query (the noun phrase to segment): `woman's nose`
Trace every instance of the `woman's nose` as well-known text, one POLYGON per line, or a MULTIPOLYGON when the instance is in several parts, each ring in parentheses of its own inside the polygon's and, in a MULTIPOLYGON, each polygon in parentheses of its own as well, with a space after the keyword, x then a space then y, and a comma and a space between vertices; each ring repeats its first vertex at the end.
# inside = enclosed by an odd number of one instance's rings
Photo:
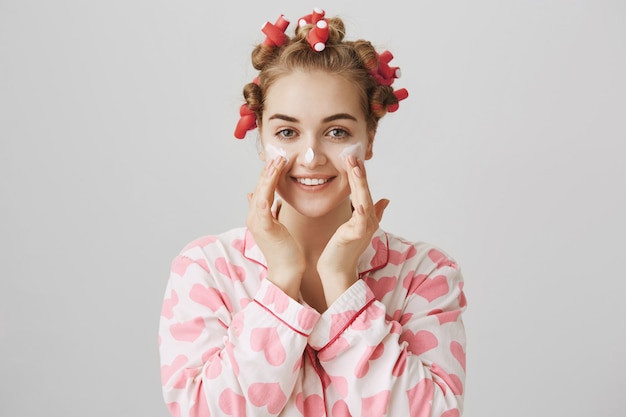
POLYGON ((304 156, 305 162, 310 163, 312 162, 315 157, 315 153, 311 147, 308 147, 306 151, 304 156))
POLYGON ((314 166, 321 165, 326 162, 326 158, 323 152, 319 147, 313 146, 308 146, 300 152, 299 158, 303 164, 309 166, 314 166))

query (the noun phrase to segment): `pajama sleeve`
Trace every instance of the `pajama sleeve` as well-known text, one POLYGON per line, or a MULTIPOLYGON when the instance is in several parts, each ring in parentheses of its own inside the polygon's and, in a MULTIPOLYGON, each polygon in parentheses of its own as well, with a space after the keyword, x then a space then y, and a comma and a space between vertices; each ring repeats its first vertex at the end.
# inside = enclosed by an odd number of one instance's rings
POLYGON ((191 417, 229 415, 278 415, 285 405, 297 381, 299 367, 309 334, 319 317, 318 313, 297 303, 266 279, 262 280, 253 299, 240 297, 234 290, 239 282, 249 279, 260 280, 259 276, 247 272, 244 267, 230 264, 224 257, 209 261, 202 251, 191 249, 174 259, 165 294, 159 328, 159 338, 163 395, 168 408, 173 416, 191 417))
POLYGON ((376 280, 361 279, 351 287, 323 314, 310 339, 318 351, 319 362, 339 392, 341 399, 335 405, 337 410, 343 409, 346 415, 373 416, 458 417, 462 413, 465 372, 465 335, 461 314, 465 307, 461 272, 453 262, 433 269, 427 274, 412 270, 397 276, 380 277, 376 280), (387 304, 376 299, 370 285, 386 285, 392 282, 401 289, 392 296, 401 297, 400 308, 395 311, 387 311, 387 304))

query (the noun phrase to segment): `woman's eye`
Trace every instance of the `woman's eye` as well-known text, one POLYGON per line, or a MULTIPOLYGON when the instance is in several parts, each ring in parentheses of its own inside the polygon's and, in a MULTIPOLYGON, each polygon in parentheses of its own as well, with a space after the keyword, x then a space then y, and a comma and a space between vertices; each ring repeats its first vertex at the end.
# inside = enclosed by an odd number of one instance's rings
POLYGON ((290 129, 283 129, 277 132, 276 131, 276 136, 280 139, 286 140, 288 139, 292 139, 296 134, 294 130, 290 129))
POLYGON ((342 139, 349 136, 348 132, 343 129, 339 128, 332 128, 328 133, 328 135, 335 139, 342 139))

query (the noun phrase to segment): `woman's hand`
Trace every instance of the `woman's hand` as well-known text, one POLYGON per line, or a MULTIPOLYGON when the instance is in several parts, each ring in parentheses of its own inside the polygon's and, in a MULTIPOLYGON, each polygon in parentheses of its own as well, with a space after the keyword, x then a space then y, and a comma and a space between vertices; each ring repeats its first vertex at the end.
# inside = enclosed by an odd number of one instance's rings
POLYGON ((350 187, 353 211, 352 217, 345 223, 339 227, 329 241, 318 260, 317 267, 323 286, 327 304, 329 306, 358 279, 357 272, 357 265, 359 258, 370 243, 372 236, 378 228, 384 211, 390 201, 382 198, 374 205, 368 185, 363 161, 351 155, 346 158, 347 173, 350 187))
POLYGON ((279 176, 286 163, 285 158, 279 157, 266 163, 255 189, 253 193, 248 195, 249 209, 247 220, 247 226, 254 238, 256 243, 264 254, 268 265, 268 279, 294 299, 298 299, 301 281, 306 265, 304 256, 300 247, 284 225, 279 222, 273 215, 271 210, 279 176))

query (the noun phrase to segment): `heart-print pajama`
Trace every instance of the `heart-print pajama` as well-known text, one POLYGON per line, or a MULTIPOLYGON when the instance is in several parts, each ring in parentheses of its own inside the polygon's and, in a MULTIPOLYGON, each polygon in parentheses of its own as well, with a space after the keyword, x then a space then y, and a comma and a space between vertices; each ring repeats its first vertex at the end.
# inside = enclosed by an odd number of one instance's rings
POLYGON ((299 416, 372 417, 377 416, 454 417, 462 414, 465 374, 465 333, 461 315, 466 306, 462 275, 456 263, 442 251, 426 243, 413 243, 379 229, 359 261, 359 279, 322 314, 302 302, 292 299, 266 278, 265 258, 245 228, 237 228, 220 235, 203 237, 187 245, 173 261, 160 318, 159 337, 162 382, 165 401, 173 416, 299 416))

